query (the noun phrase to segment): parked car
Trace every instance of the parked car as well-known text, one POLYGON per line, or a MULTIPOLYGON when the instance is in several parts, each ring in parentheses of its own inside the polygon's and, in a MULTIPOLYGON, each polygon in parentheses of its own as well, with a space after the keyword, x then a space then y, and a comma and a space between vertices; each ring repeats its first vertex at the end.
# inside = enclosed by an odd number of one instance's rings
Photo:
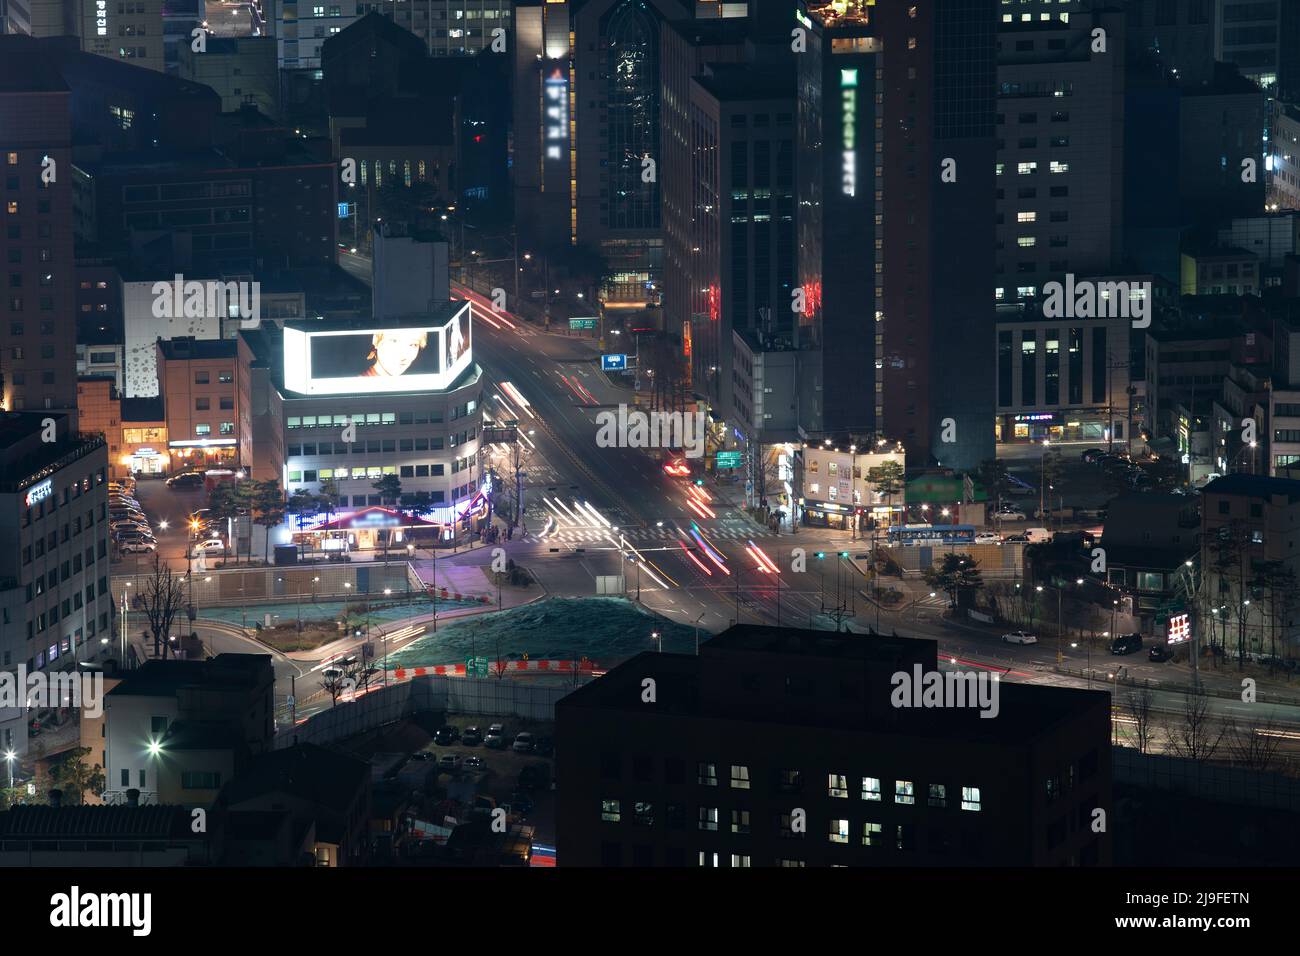
POLYGON ((1036 636, 1023 631, 1015 631, 1002 635, 1001 640, 1006 643, 1011 643, 1025 645, 1038 644, 1038 639, 1036 636))
POLYGON ((1150 650, 1149 655, 1149 660, 1153 662, 1164 662, 1170 660, 1173 656, 1172 650, 1166 645, 1153 645, 1150 650))
POLYGON ((468 746, 479 746, 483 741, 483 735, 481 730, 476 726, 466 727, 461 739, 462 744, 468 746))
POLYGON ((1111 654, 1116 655, 1125 655, 1142 650, 1142 640, 1140 634, 1133 633, 1118 636, 1112 640, 1110 647, 1111 654))
POLYGON ((517 753, 529 753, 533 752, 534 746, 534 742, 532 734, 527 732, 521 732, 516 736, 511 749, 517 753))
POLYGON ((1096 464, 1099 458, 1106 454, 1104 449, 1096 448, 1090 448, 1082 452, 1081 457, 1082 461, 1089 464, 1096 464))
POLYGON ((438 761, 438 769, 441 771, 453 772, 459 769, 463 758, 458 754, 443 754, 438 761))
POLYGON ((1007 474, 1006 492, 1011 495, 1024 496, 1038 493, 1035 487, 1013 475, 1007 474))
POLYGON ((516 790, 511 794, 510 804, 519 815, 526 815, 531 812, 535 807, 535 803, 524 791, 516 790))
POLYGON ((411 755, 411 760, 424 761, 431 761, 436 759, 436 754, 429 751, 420 751, 411 755))
POLYGON ((110 532, 114 537, 125 536, 135 532, 148 536, 152 538, 153 536, 152 528, 145 522, 128 521, 124 522, 115 522, 110 525, 110 532))
POLYGON ((112 538, 119 543, 126 540, 135 539, 155 540, 151 531, 147 529, 135 528, 127 528, 112 531, 112 538))
POLYGON ((141 539, 128 539, 121 542, 119 546, 122 553, 150 553, 156 551, 156 542, 151 539, 139 538, 141 539))
POLYGON ((481 769, 485 766, 483 758, 471 755, 464 759, 464 767, 468 769, 481 769))
POLYGON ((1005 521, 1013 521, 1026 520, 1026 515, 1020 510, 1008 505, 1004 505, 994 513, 995 517, 1005 521))
POLYGON ((975 535, 974 543, 978 545, 982 544, 986 545, 990 544, 999 545, 1003 542, 1001 536, 993 532, 981 532, 975 535))
POLYGON ((170 488, 181 490, 191 490, 203 486, 205 480, 203 474, 196 472, 190 472, 172 476, 166 480, 166 485, 170 488))
POLYGON ((1004 539, 1004 543, 1025 543, 1029 541, 1029 536, 1023 532, 1007 535, 1004 539))
POLYGON ((548 736, 541 736, 536 739, 535 744, 534 752, 541 756, 551 756, 554 752, 554 746, 553 739, 548 736))
POLYGON ((520 771, 518 779, 518 789, 527 791, 543 789, 549 789, 551 780, 549 766, 544 763, 534 763, 526 766, 520 771))
POLYGON ((192 550, 194 554, 224 553, 226 549, 224 541, 220 538, 213 537, 194 544, 192 550))
POLYGON ((484 740, 484 746, 493 749, 505 749, 507 744, 504 728, 503 724, 495 723, 489 727, 484 740))
POLYGON ((444 725, 435 732, 433 739, 435 743, 440 746, 448 746, 454 743, 458 740, 460 735, 458 729, 451 725, 444 725))

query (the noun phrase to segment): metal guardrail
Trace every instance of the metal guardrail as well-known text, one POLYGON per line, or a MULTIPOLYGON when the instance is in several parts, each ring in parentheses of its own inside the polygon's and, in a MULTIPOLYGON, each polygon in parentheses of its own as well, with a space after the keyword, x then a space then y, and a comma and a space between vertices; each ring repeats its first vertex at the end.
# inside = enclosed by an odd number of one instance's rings
MULTIPOLYGON (((1116 677, 1106 676, 1117 672, 1104 668, 1073 668, 1062 665, 1053 665, 1053 670, 1059 674, 1097 681, 1104 684, 1112 684, 1130 687, 1186 694, 1192 689, 1187 683, 1146 679, 1139 680, 1131 677, 1116 677)), ((1287 706, 1300 706, 1300 698, 1278 696, 1265 689, 1256 689, 1256 702, 1287 706)), ((1202 685, 1207 696, 1228 700, 1241 701, 1240 691, 1226 690, 1202 685)))

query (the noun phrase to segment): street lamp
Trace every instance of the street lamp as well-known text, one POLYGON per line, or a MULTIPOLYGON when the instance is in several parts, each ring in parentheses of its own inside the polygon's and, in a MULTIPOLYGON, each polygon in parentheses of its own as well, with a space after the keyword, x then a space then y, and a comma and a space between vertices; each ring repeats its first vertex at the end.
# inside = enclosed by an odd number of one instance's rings
POLYGON ((16 758, 16 753, 11 749, 5 751, 4 758, 8 766, 8 782, 9 790, 12 791, 14 787, 14 762, 16 758))
POLYGON ((658 645, 658 651, 662 654, 662 636, 661 632, 657 631, 653 631, 651 635, 652 639, 656 641, 658 645))

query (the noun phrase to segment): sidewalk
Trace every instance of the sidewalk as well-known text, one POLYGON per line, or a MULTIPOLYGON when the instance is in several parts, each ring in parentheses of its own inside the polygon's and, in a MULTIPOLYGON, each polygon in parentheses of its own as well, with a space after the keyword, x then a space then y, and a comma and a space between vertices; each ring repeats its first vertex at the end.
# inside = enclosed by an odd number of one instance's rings
MULTIPOLYGON (((540 582, 534 579, 534 585, 527 588, 505 586, 501 588, 501 605, 493 603, 475 607, 458 608, 412 616, 384 627, 372 627, 369 641, 382 640, 384 635, 410 628, 419 628, 436 620, 440 624, 501 610, 507 610, 533 603, 546 597, 547 592, 540 582)), ((297 662, 311 662, 324 660, 355 650, 367 641, 353 637, 344 637, 311 650, 286 652, 284 657, 297 662)))

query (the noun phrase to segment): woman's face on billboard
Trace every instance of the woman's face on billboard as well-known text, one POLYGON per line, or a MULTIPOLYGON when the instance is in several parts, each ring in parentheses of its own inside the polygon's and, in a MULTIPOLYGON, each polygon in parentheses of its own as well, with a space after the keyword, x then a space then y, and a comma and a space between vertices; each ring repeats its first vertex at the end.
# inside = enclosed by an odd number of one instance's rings
POLYGON ((425 346, 427 339, 425 332, 416 331, 381 332, 374 336, 372 345, 374 374, 390 376, 402 375, 416 360, 425 346))

